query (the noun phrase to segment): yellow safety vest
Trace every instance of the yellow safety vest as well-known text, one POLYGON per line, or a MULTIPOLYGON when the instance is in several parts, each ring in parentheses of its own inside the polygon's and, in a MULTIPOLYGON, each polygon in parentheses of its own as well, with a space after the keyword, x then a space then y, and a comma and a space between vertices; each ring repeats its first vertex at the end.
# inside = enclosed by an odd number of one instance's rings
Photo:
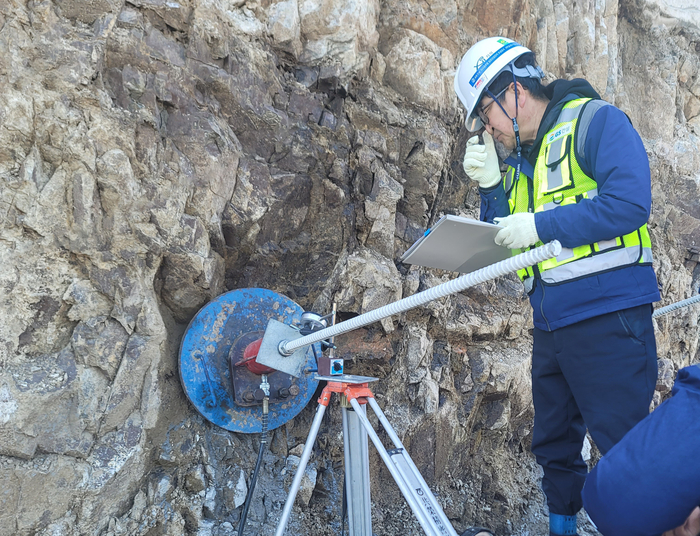
MULTIPOLYGON (((536 161, 532 180, 521 173, 518 181, 513 183, 515 168, 509 168, 504 178, 504 187, 508 196, 511 214, 521 212, 541 212, 555 209, 561 206, 578 203, 585 199, 593 199, 598 193, 596 181, 583 172, 577 160, 574 147, 578 122, 586 105, 592 99, 582 98, 568 102, 563 108, 555 125, 544 138, 536 161)), ((646 223, 638 229, 626 235, 572 248, 562 248, 561 255, 517 272, 522 281, 539 273, 544 283, 555 284, 634 264, 650 264, 653 260, 650 239, 646 223)), ((514 250, 514 255, 526 250, 514 250)), ((540 246, 541 241, 531 247, 540 246)))

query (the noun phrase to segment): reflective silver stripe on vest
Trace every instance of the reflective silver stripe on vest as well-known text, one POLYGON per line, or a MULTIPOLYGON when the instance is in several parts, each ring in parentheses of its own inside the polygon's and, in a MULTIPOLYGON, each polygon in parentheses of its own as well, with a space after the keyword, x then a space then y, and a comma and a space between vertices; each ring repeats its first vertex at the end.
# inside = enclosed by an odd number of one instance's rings
POLYGON ((569 248, 562 248, 561 254, 556 257, 556 261, 559 262, 563 262, 573 257, 574 253, 573 249, 569 248))
POLYGON ((569 136, 563 136, 555 141, 549 146, 546 163, 547 169, 547 191, 550 191, 559 188, 563 185, 563 178, 561 162, 553 168, 550 166, 556 161, 561 159, 561 154, 563 143, 568 140, 569 136), (550 157, 554 154, 554 158, 550 157))
MULTIPOLYGON (((547 168, 546 177, 547 175, 547 193, 563 186, 564 179, 563 176, 561 162, 553 168, 552 164, 562 158, 562 152, 563 144, 569 140, 570 133, 557 139, 548 146, 545 164, 547 168)), ((556 129, 558 125, 571 123, 578 117, 581 110, 581 105, 574 108, 564 108, 557 119, 557 123, 552 130, 556 129)))
POLYGON ((512 174, 510 170, 505 174, 504 188, 505 192, 508 192, 511 187, 512 182, 514 177, 514 171, 512 174))
POLYGON ((535 278, 530 276, 527 276, 523 281, 525 293, 529 295, 532 290, 534 286, 534 282, 535 278))
MULTIPOLYGON (((615 250, 590 257, 582 258, 566 264, 545 270, 541 274, 542 280, 546 283, 558 283, 614 268, 635 264, 638 262, 640 248, 639 244, 625 248, 615 250)), ((653 259, 651 248, 643 248, 641 262, 647 263, 651 263, 653 259)), ((566 251, 573 251, 567 248, 562 248, 562 254, 566 251)))
POLYGON ((577 118, 579 114, 584 103, 582 103, 576 107, 570 108, 564 108, 560 114, 557 120, 557 124, 568 123, 572 121, 577 118))
POLYGON ((562 167, 561 163, 554 168, 547 168, 547 182, 548 192, 562 186, 564 181, 562 171, 562 167))
POLYGON ((552 210, 560 206, 561 202, 557 202, 551 201, 542 205, 542 210, 545 211, 552 210))
POLYGON ((585 160, 586 156, 585 151, 585 143, 591 122, 597 111, 606 106, 610 106, 611 104, 602 100, 593 100, 588 102, 579 118, 577 125, 578 136, 577 153, 581 160, 585 160))
POLYGON ((617 242, 615 238, 611 240, 604 240, 597 242, 599 250, 600 251, 602 251, 617 246, 617 242))

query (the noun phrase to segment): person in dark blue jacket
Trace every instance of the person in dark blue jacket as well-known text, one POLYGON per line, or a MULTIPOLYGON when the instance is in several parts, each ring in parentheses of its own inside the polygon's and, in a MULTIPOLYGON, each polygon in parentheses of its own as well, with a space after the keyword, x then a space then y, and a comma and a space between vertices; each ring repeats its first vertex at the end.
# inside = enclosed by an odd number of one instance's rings
POLYGON ((557 80, 544 87, 541 83, 542 72, 528 49, 506 38, 488 38, 476 44, 464 55, 455 77, 455 91, 467 109, 467 127, 472 131, 483 129, 483 144, 476 135, 468 140, 464 161, 465 173, 480 184, 481 220, 498 223, 501 227, 495 242, 518 252, 556 239, 564 246, 561 255, 520 272, 533 308, 532 388, 535 411, 532 450, 544 472, 542 484, 550 510, 550 534, 565 535, 576 534, 576 514, 582 507, 581 491, 588 469, 580 454, 587 427, 601 453, 607 453, 635 424, 647 416, 657 377, 656 345, 652 319, 652 303, 660 298, 652 262, 651 243, 646 225, 651 205, 650 169, 644 145, 625 113, 604 101, 586 80, 557 80), (510 166, 502 178, 493 139, 513 153, 504 161, 510 166))
POLYGON ((582 494, 585 510, 604 536, 658 536, 669 531, 675 536, 698 536, 700 532, 700 470, 700 364, 679 370, 671 397, 638 424, 598 462, 587 478, 582 494))

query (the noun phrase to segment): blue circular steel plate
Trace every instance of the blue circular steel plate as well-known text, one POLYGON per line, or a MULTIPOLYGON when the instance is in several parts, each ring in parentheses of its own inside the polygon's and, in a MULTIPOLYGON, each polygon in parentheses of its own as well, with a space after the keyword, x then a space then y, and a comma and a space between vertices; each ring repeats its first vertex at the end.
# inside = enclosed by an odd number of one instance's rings
MULTIPOLYGON (((195 316, 190 323, 181 342, 179 361, 180 379, 188 399, 203 416, 211 422, 230 431, 248 433, 260 433, 262 429, 262 406, 242 407, 235 403, 229 363, 229 353, 232 345, 239 336, 253 331, 265 331, 270 318, 286 324, 299 323, 303 309, 287 297, 265 289, 248 288, 235 290, 222 295, 205 305, 195 316)), ((316 390, 319 381, 315 379, 316 364, 311 346, 306 353, 307 361, 301 376, 295 379, 299 394, 283 402, 269 403, 268 430, 275 429, 295 417, 307 404, 316 390)))

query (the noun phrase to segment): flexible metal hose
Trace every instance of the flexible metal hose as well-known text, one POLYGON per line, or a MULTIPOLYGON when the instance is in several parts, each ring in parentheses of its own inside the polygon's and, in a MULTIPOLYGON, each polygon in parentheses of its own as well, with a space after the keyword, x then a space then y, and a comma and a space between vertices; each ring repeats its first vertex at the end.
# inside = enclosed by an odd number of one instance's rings
POLYGON ((699 301, 700 301, 700 295, 696 295, 696 296, 674 303, 659 309, 654 312, 652 316, 654 318, 664 315, 676 310, 690 305, 699 301))
POLYGON ((401 313, 422 305, 434 300, 466 289, 476 285, 536 264, 556 256, 561 252, 561 244, 556 240, 547 244, 459 277, 453 280, 379 308, 292 341, 284 341, 280 344, 279 351, 284 355, 291 355, 295 350, 340 334, 345 333, 393 315, 401 313))

